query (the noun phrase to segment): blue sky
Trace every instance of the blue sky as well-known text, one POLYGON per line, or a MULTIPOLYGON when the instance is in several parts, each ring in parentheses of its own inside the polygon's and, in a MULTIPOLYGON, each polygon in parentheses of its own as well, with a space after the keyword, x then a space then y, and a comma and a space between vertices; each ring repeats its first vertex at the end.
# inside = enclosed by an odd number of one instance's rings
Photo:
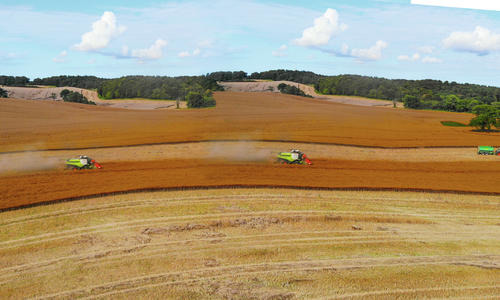
POLYGON ((500 86, 500 11, 412 5, 409 0, 389 0, 313 1, 284 0, 266 1, 261 0, 135 1, 118 0, 96 1, 43 1, 1 0, 0 5, 0 75, 24 75, 32 78, 59 75, 94 75, 102 77, 117 77, 127 75, 198 75, 216 71, 232 71, 243 70, 249 73, 279 68, 305 70, 327 75, 356 74, 391 78, 422 79, 426 78, 500 86))

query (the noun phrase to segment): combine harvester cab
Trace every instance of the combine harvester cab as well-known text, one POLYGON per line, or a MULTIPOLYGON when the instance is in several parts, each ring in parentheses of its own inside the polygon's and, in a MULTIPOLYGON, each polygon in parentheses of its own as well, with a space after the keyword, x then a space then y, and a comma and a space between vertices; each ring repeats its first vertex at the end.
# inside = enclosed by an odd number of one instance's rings
POLYGON ((75 170, 78 169, 78 170, 83 169, 101 169, 102 167, 100 164, 93 159, 89 157, 84 155, 80 155, 79 157, 66 160, 66 168, 75 170))
POLYGON ((478 148, 478 152, 476 152, 480 155, 499 155, 500 151, 499 152, 500 148, 495 151, 494 147, 488 146, 479 146, 478 148))
POLYGON ((284 164, 304 164, 311 165, 312 163, 307 157, 304 153, 299 150, 294 149, 289 152, 280 152, 277 157, 277 162, 284 164))

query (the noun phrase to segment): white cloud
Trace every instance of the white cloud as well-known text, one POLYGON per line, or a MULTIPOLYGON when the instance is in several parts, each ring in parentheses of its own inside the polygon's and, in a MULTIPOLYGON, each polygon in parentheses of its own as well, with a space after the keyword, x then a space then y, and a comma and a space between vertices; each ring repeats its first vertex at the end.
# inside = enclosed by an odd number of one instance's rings
POLYGON ((111 40, 113 38, 124 32, 126 28, 123 26, 118 26, 116 22, 116 18, 113 12, 106 11, 99 20, 92 24, 92 31, 86 33, 82 35, 81 40, 79 44, 74 45, 74 49, 81 51, 92 51, 101 49, 107 47, 111 40))
POLYGON ((443 40, 443 45, 448 48, 458 51, 470 52, 475 53, 479 55, 486 55, 494 51, 500 51, 500 35, 492 32, 486 28, 480 26, 476 26, 475 30, 471 32, 459 32, 457 31, 450 34, 447 38, 443 40))
POLYGON ((65 50, 63 51, 56 57, 52 59, 53 61, 54 62, 58 63, 62 63, 66 61, 67 53, 67 51, 65 50))
POLYGON ((161 39, 157 39, 154 44, 149 47, 150 48, 142 49, 132 50, 131 56, 135 58, 137 58, 141 60, 148 59, 158 59, 162 57, 163 57, 163 49, 167 44, 166 40, 161 39))
POLYGON ((367 49, 352 49, 351 54, 351 56, 357 58, 361 60, 377 60, 381 59, 382 55, 382 50, 388 46, 388 45, 385 41, 379 40, 373 46, 367 49))
POLYGON ((272 51, 272 55, 276 57, 282 57, 287 56, 286 50, 288 49, 287 45, 282 45, 277 49, 279 50, 272 51))
POLYGON ((320 46, 328 44, 329 40, 333 35, 338 33, 347 29, 347 25, 339 23, 339 16, 336 10, 328 8, 324 14, 314 20, 314 26, 305 29, 302 34, 302 37, 293 41, 295 45, 304 46, 320 46))
POLYGON ((187 57, 191 57, 200 55, 201 51, 200 48, 197 48, 190 53, 189 51, 187 51, 180 52, 177 57, 183 58, 187 57))
POLYGON ((411 57, 407 55, 401 55, 397 57, 398 60, 403 61, 416 61, 420 59, 421 57, 422 56, 418 53, 414 53, 411 57))
POLYGON ((443 61, 441 59, 434 57, 427 56, 422 59, 423 64, 424 63, 442 63, 443 61))
MULTIPOLYGON (((440 59, 435 57, 427 56, 426 56, 422 58, 422 56, 419 52, 415 52, 411 57, 407 55, 401 55, 396 58, 400 61, 418 61, 424 63, 441 63, 444 62, 440 59)), ((425 47, 420 47, 419 50, 424 50, 424 52, 429 50, 429 48, 425 47)))
POLYGON ((434 47, 432 46, 423 46, 416 49, 421 53, 426 54, 430 54, 434 51, 434 47))

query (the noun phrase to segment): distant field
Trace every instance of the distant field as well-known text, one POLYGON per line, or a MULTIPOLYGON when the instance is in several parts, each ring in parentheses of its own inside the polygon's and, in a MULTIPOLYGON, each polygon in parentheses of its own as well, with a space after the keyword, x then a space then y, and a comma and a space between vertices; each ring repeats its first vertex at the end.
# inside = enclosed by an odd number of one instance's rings
POLYGON ((143 193, 90 199, 2 213, 0 223, 0 298, 74 299, 87 298, 244 299, 255 297, 259 299, 362 298, 469 298, 496 297, 500 292, 500 236, 498 212, 500 197, 417 193, 316 191, 276 189, 224 189, 219 190, 143 193))
MULTIPOLYGON (((465 123, 471 119, 471 114, 405 110, 345 105, 300 97, 268 93, 244 93, 220 92, 215 94, 217 108, 207 110, 157 111, 136 111, 43 101, 0 100, 0 118, 2 122, 0 129, 0 152, 22 150, 82 148, 123 145, 209 140, 258 140, 300 142, 333 143, 339 144, 384 147, 472 146, 483 145, 496 145, 500 139, 500 133, 479 133, 467 128, 442 126, 439 121, 446 120, 465 123)), ((151 101, 157 104, 163 102, 151 101)))

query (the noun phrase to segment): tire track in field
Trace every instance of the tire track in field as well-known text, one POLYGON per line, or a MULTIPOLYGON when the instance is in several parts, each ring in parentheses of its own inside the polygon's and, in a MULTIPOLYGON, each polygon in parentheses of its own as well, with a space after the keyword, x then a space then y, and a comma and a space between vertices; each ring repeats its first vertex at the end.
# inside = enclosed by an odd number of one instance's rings
MULTIPOLYGON (((68 239, 80 236, 81 234, 110 232, 125 229, 162 224, 167 224, 172 221, 189 220, 195 221, 199 219, 206 221, 212 221, 217 218, 261 216, 278 217, 285 215, 293 215, 302 217, 306 216, 325 216, 330 214, 342 216, 346 217, 353 214, 357 218, 361 219, 369 217, 372 218, 382 217, 397 218, 438 217, 442 219, 455 219, 460 216, 470 218, 492 220, 499 219, 494 216, 480 216, 440 214, 409 214, 389 212, 359 211, 318 210, 289 210, 285 211, 275 210, 265 210, 263 211, 214 214, 191 215, 185 216, 176 216, 160 217, 130 221, 108 223, 94 226, 80 227, 75 229, 52 232, 34 236, 31 236, 19 239, 0 242, 0 250, 30 245, 63 239, 68 239)), ((426 222, 432 223, 426 219, 426 222)))
MULTIPOLYGON (((145 285, 134 288, 130 288, 116 291, 113 291, 97 295, 85 297, 80 299, 97 299, 114 295, 133 292, 148 289, 157 288, 169 285, 179 285, 183 284, 186 285, 202 281, 198 279, 191 279, 189 280, 185 280, 173 282, 145 285)), ((462 291, 471 290, 500 289, 498 286, 480 286, 458 287, 428 288, 421 288, 405 290, 401 289, 397 292, 404 291, 401 293, 409 293, 414 290, 418 292, 425 292, 431 289, 434 291, 451 290, 462 291)), ((281 272, 287 273, 292 272, 301 272, 322 271, 329 270, 326 268, 300 268, 293 270, 285 270, 281 272)), ((342 299, 371 296, 370 295, 350 296, 332 296, 317 298, 314 299, 342 299)), ((222 275, 218 276, 207 277, 203 280, 216 280, 231 277, 230 275, 222 275)), ((258 271, 254 272, 249 272, 248 275, 259 275, 274 272, 272 271, 258 271)), ((486 296, 480 296, 481 299, 498 299, 498 292, 496 295, 486 296)), ((451 298, 447 297, 443 299, 471 299, 470 295, 469 297, 451 298)), ((390 290, 387 294, 392 294, 390 290)))
POLYGON ((257 274, 280 272, 290 272, 302 270, 343 270, 363 268, 390 267, 406 266, 429 265, 443 265, 461 262, 492 260, 499 260, 500 256, 492 255, 468 255, 464 256, 437 256, 403 257, 365 258, 332 260, 292 261, 272 263, 245 264, 196 269, 177 272, 168 272, 130 278, 82 288, 68 290, 41 296, 33 299, 44 299, 60 297, 71 297, 71 298, 92 296, 96 297, 100 295, 105 296, 125 292, 129 292, 130 288, 137 289, 142 289, 154 287, 158 287, 158 284, 164 285, 173 284, 182 284, 182 281, 201 281, 210 279, 214 277, 227 276, 231 277, 238 276, 247 276, 257 274), (110 290, 121 288, 121 290, 110 291, 110 290))
MULTIPOLYGON (((37 263, 13 266, 2 269, 0 271, 10 271, 15 273, 0 276, 3 279, 37 271, 49 269, 58 263, 68 260, 84 261, 85 264, 91 263, 98 267, 110 264, 117 260, 121 261, 127 257, 132 257, 132 260, 137 260, 145 258, 163 257, 166 250, 170 256, 184 256, 188 254, 202 253, 216 250, 220 247, 220 243, 224 242, 224 250, 238 250, 261 249, 292 247, 337 245, 374 244, 382 244, 398 242, 412 243, 429 242, 451 242, 458 241, 468 237, 463 235, 459 237, 455 234, 453 238, 444 238, 436 233, 437 237, 424 239, 410 236, 382 236, 383 234, 376 236, 371 235, 363 236, 345 236, 323 237, 283 239, 260 240, 261 244, 255 244, 255 240, 227 242, 229 240, 268 236, 276 236, 281 234, 269 234, 265 235, 239 236, 224 238, 196 239, 172 241, 158 243, 144 244, 131 247, 114 247, 105 251, 69 256, 37 263), (144 248, 162 246, 162 248, 158 249, 143 250, 144 248), (163 248, 171 245, 180 245, 177 247, 163 248), (191 243, 198 243, 202 245, 191 245, 191 243), (118 253, 112 256, 112 252, 118 253), (374 238, 383 238, 379 239, 374 240, 374 238), (141 252, 133 251, 137 250, 141 252)), ((1 285, 12 280, 0 282, 1 285)), ((38 276, 43 276, 44 274, 38 272, 38 276)), ((349 234, 353 231, 345 231, 349 234)), ((339 232, 332 231, 334 234, 339 232)))
MULTIPOLYGON (((150 250, 140 252, 141 255, 150 255, 138 257, 138 252, 124 250, 125 253, 112 256, 106 256, 107 252, 102 253, 103 256, 94 256, 81 258, 82 264, 91 265, 95 267, 102 267, 106 265, 112 264, 117 260, 121 260, 128 257, 133 257, 128 262, 148 258, 165 257, 164 251, 177 251, 172 256, 191 254, 200 254, 204 252, 217 250, 220 245, 212 245, 188 248, 184 246, 174 248, 150 250)), ((398 237, 394 237, 390 239, 373 241, 368 240, 345 241, 338 239, 332 239, 321 242, 310 242, 314 240, 299 242, 292 239, 285 243, 278 243, 271 245, 267 243, 263 244, 253 244, 249 246, 250 243, 237 246, 226 246, 224 250, 240 250, 263 249, 273 248, 278 246, 282 248, 297 247, 320 246, 334 245, 375 244, 383 244, 395 242, 411 242, 411 240, 398 237)), ((39 267, 23 270, 15 269, 13 273, 0 276, 3 281, 0 281, 0 285, 4 285, 8 283, 16 280, 18 276, 28 274, 37 273, 29 277, 43 277, 59 266, 51 264, 46 264, 39 267), (45 271, 43 274, 41 271, 45 271)), ((239 244, 237 243, 230 243, 224 245, 239 244)), ((136 247, 136 249, 142 249, 142 247, 136 247)), ((58 259, 56 263, 63 261, 58 259)))
MULTIPOLYGON (((262 211, 227 213, 174 216, 160 217, 145 219, 109 223, 93 226, 89 226, 55 232, 51 232, 39 235, 26 237, 24 238, 0 242, 0 250, 51 241, 67 238, 72 238, 82 235, 80 234, 111 232, 116 230, 163 224, 168 224, 173 221, 192 220, 194 221, 199 220, 209 221, 218 220, 222 218, 235 217, 243 218, 241 217, 265 216, 272 217, 289 216, 289 215, 302 217, 313 216, 322 216, 333 213, 335 215, 343 213, 339 211, 315 210, 264 210, 262 211)), ((402 216, 405 214, 381 213, 372 213, 363 211, 363 214, 373 214, 385 216, 387 215, 398 216, 402 216)), ((346 212, 351 214, 360 212, 346 212)))
POLYGON ((354 200, 365 203, 368 202, 389 201, 411 203, 456 204, 465 204, 470 205, 474 204, 481 207, 486 206, 498 207, 499 203, 472 203, 469 201, 454 200, 446 202, 442 200, 411 199, 405 198, 383 197, 364 198, 360 196, 356 197, 339 197, 335 196, 327 197, 323 195, 319 196, 286 196, 274 194, 246 194, 244 195, 204 196, 163 198, 148 200, 140 200, 122 201, 79 208, 73 208, 41 214, 32 214, 18 218, 7 219, 0 223, 0 226, 5 226, 23 224, 29 222, 34 222, 54 217, 76 216, 89 213, 130 208, 145 207, 160 203, 163 205, 171 205, 180 204, 185 205, 197 203, 210 203, 218 200, 239 201, 253 201, 256 199, 262 201, 266 201, 270 199, 274 201, 298 201, 304 199, 309 201, 322 202, 334 201, 336 202, 354 200))
MULTIPOLYGON (((319 299, 340 299, 361 298, 369 296, 379 296, 395 294, 408 294, 425 292, 442 291, 457 291, 476 290, 487 289, 498 290, 500 293, 500 285, 490 285, 488 286, 478 286, 456 287, 436 287, 424 288, 402 289, 383 290, 377 291, 373 291, 354 293, 346 294, 342 295, 323 298, 316 298, 319 299)), ((474 298, 470 296, 466 299, 474 298)), ((483 296, 479 296, 479 298, 483 299, 483 296)), ((450 299, 447 296, 446 299, 450 299)), ((498 294, 495 296, 498 297, 498 294)))
MULTIPOLYGON (((389 233, 382 231, 370 231, 366 230, 364 231, 342 230, 329 230, 325 231, 304 231, 288 232, 248 235, 241 235, 210 238, 205 238, 187 239, 153 243, 144 244, 138 246, 145 246, 149 247, 160 246, 167 246, 173 244, 185 244, 195 242, 210 242, 217 241, 221 239, 226 240, 249 239, 270 237, 310 235, 325 234, 351 234, 343 236, 341 235, 334 237, 359 237, 360 234, 369 233, 372 235, 360 237, 373 237, 373 234, 378 234, 383 235, 389 233)), ((99 257, 110 250, 98 251, 83 253, 59 258, 40 262, 13 266, 0 269, 0 272, 12 270, 18 272, 21 268, 56 262, 67 259, 81 259, 91 257, 99 257)), ((139 247, 136 245, 128 247, 113 247, 112 251, 123 252, 128 252, 139 247)))

